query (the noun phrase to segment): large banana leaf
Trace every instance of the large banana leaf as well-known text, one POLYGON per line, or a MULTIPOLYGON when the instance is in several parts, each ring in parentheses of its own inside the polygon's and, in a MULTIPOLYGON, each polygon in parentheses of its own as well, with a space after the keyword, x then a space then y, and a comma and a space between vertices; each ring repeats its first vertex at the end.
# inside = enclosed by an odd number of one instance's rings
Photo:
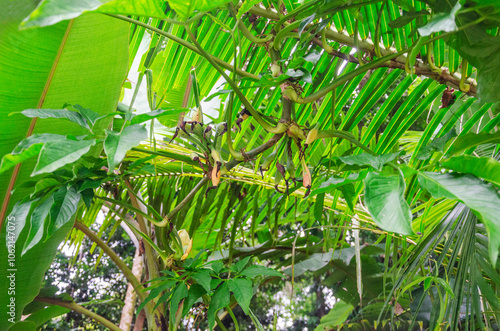
MULTIPOLYGON (((2 10, 0 17, 0 46, 2 50, 0 57, 0 157, 11 152, 19 141, 29 133, 30 124, 34 125, 34 133, 47 132, 65 134, 82 134, 81 128, 62 120, 51 120, 35 121, 18 114, 7 116, 13 112, 18 112, 28 108, 62 108, 65 103, 78 104, 102 114, 106 114, 116 109, 121 86, 126 76, 128 61, 128 27, 125 23, 97 14, 90 14, 46 28, 18 31, 19 23, 37 6, 33 1, 13 1, 5 0, 0 3, 2 10)), ((15 223, 20 234, 16 244, 15 272, 16 276, 16 320, 20 320, 24 306, 36 296, 46 270, 54 257, 56 249, 72 226, 65 226, 59 230, 47 241, 36 245, 21 258, 21 251, 29 227, 21 228, 25 220, 17 219, 15 223)), ((28 181, 35 161, 23 163, 16 182, 18 185, 28 181)), ((12 171, 0 174, 0 200, 4 201, 12 171)), ((0 241, 0 261, 7 262, 6 238, 4 225, 0 241)), ((0 287, 3 294, 0 299, 1 306, 5 308, 11 297, 7 295, 9 283, 2 280, 0 287)), ((27 194, 28 189, 16 189, 9 206, 17 202, 27 194)), ((5 330, 9 324, 4 313, 0 321, 0 329, 5 330)), ((5 281, 7 273, 7 265, 0 270, 0 275, 5 281)), ((95 132, 102 132, 104 126, 110 124, 103 121, 95 132)))

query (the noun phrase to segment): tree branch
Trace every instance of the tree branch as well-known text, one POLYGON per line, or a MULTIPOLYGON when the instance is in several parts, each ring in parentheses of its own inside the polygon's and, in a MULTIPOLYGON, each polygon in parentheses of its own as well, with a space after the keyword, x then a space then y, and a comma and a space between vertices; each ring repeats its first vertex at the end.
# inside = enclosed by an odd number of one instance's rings
POLYGON ((107 254, 115 264, 123 273, 127 279, 133 286, 136 290, 142 302, 145 298, 144 293, 137 290, 143 287, 140 282, 121 258, 101 239, 91 230, 81 222, 76 221, 74 227, 82 232, 92 241, 103 250, 103 252, 107 254))
POLYGON ((34 301, 37 301, 51 304, 52 305, 56 305, 67 308, 76 312, 80 313, 89 317, 111 330, 116 331, 123 331, 117 326, 105 318, 101 316, 90 311, 74 302, 69 302, 63 301, 53 298, 35 297, 34 301))

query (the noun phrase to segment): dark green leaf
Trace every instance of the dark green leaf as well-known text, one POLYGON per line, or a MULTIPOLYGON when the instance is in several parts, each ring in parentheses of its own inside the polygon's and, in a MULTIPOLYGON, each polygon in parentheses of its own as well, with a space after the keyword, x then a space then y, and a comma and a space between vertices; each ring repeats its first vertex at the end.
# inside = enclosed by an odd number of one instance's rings
POLYGON ((200 270, 194 273, 191 277, 199 284, 204 288, 207 293, 210 293, 211 287, 210 288, 211 281, 212 279, 210 275, 210 271, 206 269, 200 269, 200 270))
POLYGON ((235 270, 233 270, 237 273, 241 272, 246 266, 250 260, 251 258, 251 256, 248 256, 239 261, 234 265, 235 270))
POLYGON ((216 274, 220 274, 218 273, 223 269, 224 265, 221 260, 217 260, 210 263, 209 265, 216 274))
POLYGON ((34 209, 30 219, 30 227, 29 232, 27 237, 21 254, 23 255, 31 248, 35 245, 41 240, 43 236, 45 220, 47 219, 51 207, 54 202, 54 197, 55 196, 51 195, 44 201, 34 209))
POLYGON ((183 318, 189 311, 195 302, 206 293, 207 293, 204 288, 204 287, 199 284, 193 284, 189 289, 187 298, 184 300, 182 316, 183 318))
POLYGON ((83 155, 87 153, 96 142, 95 140, 64 140, 62 141, 47 142, 42 148, 36 165, 33 171, 32 176, 44 173, 52 172, 62 167, 67 164, 75 162, 83 155))
POLYGON ((409 206, 404 197, 405 185, 404 179, 401 173, 390 175, 370 172, 364 180, 365 186, 365 193, 364 200, 369 212, 378 226, 385 230, 406 235, 413 235, 411 224, 412 217, 409 206))
POLYGON ((253 278, 259 276, 267 276, 284 277, 281 273, 273 269, 266 267, 258 265, 253 265, 243 270, 240 274, 240 276, 244 276, 246 277, 253 278))
POLYGON ((185 283, 181 281, 175 289, 172 295, 172 297, 170 301, 170 320, 173 321, 175 320, 175 316, 179 307, 180 301, 184 298, 188 296, 188 290, 185 283))
POLYGON ((500 143, 500 131, 491 134, 489 133, 480 133, 478 134, 474 133, 470 133, 457 137, 453 143, 448 150, 446 154, 447 157, 451 156, 469 148, 479 146, 477 145, 494 143, 495 144, 500 143))
POLYGON ((219 309, 226 307, 230 304, 230 294, 229 287, 227 282, 223 282, 220 287, 218 287, 211 299, 207 315, 209 329, 212 330, 215 323, 215 315, 219 309))
POLYGON ((397 152, 395 153, 379 155, 372 155, 367 153, 363 153, 355 155, 349 156, 340 156, 339 159, 345 163, 351 165, 370 166, 380 171, 384 165, 392 161, 402 154, 402 152, 397 152))
POLYGON ((249 308, 250 302, 253 296, 253 290, 252 283, 250 280, 243 278, 236 278, 228 280, 229 288, 233 293, 236 300, 247 316, 249 313, 249 308))
POLYGON ((435 138, 432 142, 425 146, 421 149, 420 150, 417 155, 416 158, 420 160, 425 160, 431 157, 434 152, 443 152, 446 144, 449 140, 455 137, 456 137, 456 132, 454 128, 448 132, 443 136, 438 138, 435 138))
POLYGON ((347 184, 348 184, 362 180, 365 178, 368 172, 367 170, 363 170, 362 172, 349 174, 347 178, 341 177, 331 177, 324 181, 320 181, 319 187, 312 190, 311 195, 314 195, 322 193, 331 193, 335 189, 347 184))
POLYGON ((47 238, 51 236, 55 232, 65 224, 71 221, 73 221, 73 217, 77 211, 79 202, 81 198, 81 194, 77 192, 75 188, 71 186, 66 187, 64 186, 57 191, 53 194, 54 202, 51 207, 50 214, 50 225, 49 223, 47 238))
POLYGON ((425 16, 429 13, 425 10, 423 10, 416 12, 414 11, 404 12, 403 15, 388 23, 389 27, 394 28, 401 28, 411 22, 418 17, 425 16))

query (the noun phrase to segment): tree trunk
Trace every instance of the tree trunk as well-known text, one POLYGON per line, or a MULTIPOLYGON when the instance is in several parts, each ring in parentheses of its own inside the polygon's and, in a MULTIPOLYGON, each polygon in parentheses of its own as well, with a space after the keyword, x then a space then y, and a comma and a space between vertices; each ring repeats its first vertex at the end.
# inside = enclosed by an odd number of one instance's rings
MULTIPOLYGON (((129 282, 128 286, 125 299, 125 304, 122 310, 121 320, 119 325, 120 329, 128 331, 130 330, 134 315, 134 311, 137 294, 134 290, 133 286, 129 282)), ((141 279, 143 268, 142 258, 139 253, 139 249, 137 247, 135 254, 133 262, 132 273, 139 279, 141 279)))

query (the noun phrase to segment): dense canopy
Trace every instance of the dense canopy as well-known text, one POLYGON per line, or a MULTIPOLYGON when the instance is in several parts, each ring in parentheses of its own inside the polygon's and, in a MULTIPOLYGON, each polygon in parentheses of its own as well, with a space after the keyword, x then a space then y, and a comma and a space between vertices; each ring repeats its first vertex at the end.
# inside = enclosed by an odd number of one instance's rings
POLYGON ((499 328, 500 147, 500 4, 493 0, 178 0, 20 1, 0 0, 0 202, 0 279, 0 301, 2 330, 35 330, 54 327, 85 327, 89 329, 136 330, 218 329, 295 330, 460 330, 495 329, 499 328), (73 275, 55 272, 61 265, 92 278, 92 288, 121 282, 119 313, 114 309, 95 308, 110 303, 88 289, 66 292, 64 286, 73 275), (283 296, 293 308, 286 321, 283 296), (98 266, 119 277, 106 277, 98 266), (76 312, 87 318, 71 320, 76 312))

